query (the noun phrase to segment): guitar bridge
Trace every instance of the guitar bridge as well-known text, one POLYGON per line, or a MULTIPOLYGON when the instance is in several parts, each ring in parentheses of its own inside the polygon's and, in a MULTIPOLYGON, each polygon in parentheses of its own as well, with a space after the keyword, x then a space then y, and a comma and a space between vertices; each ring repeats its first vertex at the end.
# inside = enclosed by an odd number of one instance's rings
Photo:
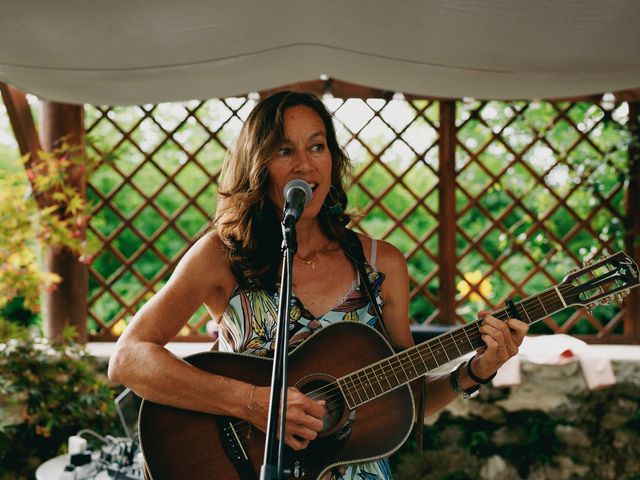
POLYGON ((228 457, 233 463, 242 479, 255 480, 259 479, 255 471, 241 440, 234 423, 237 419, 230 417, 217 417, 217 421, 221 438, 221 442, 226 452, 228 457))

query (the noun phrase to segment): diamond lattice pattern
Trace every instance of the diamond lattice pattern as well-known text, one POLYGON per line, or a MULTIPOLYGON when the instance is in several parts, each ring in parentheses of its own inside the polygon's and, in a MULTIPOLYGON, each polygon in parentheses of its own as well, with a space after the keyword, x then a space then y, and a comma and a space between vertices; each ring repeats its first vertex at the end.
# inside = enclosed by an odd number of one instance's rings
MULTIPOLYGON (((557 283, 569 269, 586 258, 623 249, 624 223, 624 190, 627 162, 625 125, 628 119, 628 105, 535 102, 531 103, 463 102, 458 104, 456 165, 457 259, 457 283, 461 294, 457 304, 460 315, 475 314, 480 307, 495 307, 507 297, 530 295, 557 283)), ((534 331, 568 332, 580 335, 602 335, 619 331, 622 325, 622 311, 614 306, 600 308, 592 316, 583 309, 563 312, 546 319, 543 326, 535 326, 534 331)))
MULTIPOLYGON (((356 229, 390 242, 402 250, 408 260, 411 289, 411 316, 413 321, 454 323, 473 318, 479 309, 497 307, 506 297, 529 295, 558 282, 567 270, 587 256, 622 248, 624 177, 626 169, 625 130, 628 114, 626 104, 485 102, 456 102, 456 205, 449 206, 457 217, 457 263, 457 319, 439 319, 438 220, 441 213, 438 196, 439 174, 439 102, 430 100, 382 99, 340 99, 327 96, 324 101, 334 116, 339 139, 353 161, 353 176, 348 194, 356 229)), ((88 153, 100 157, 100 165, 90 182, 89 195, 95 206, 88 233, 101 246, 90 271, 90 330, 94 339, 113 339, 136 311, 165 283, 180 257, 207 228, 216 204, 216 185, 224 155, 257 99, 248 97, 131 107, 86 107, 88 153)), ((622 311, 612 306, 593 317, 582 310, 546 319, 545 330, 587 334, 620 333, 622 311)), ((209 314, 201 307, 180 334, 183 339, 203 338, 209 314)))

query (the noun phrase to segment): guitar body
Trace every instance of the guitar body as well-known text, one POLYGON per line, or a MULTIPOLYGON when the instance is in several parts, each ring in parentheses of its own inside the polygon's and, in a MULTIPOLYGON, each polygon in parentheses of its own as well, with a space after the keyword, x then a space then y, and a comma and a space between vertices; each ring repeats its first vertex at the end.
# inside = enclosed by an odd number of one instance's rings
MULTIPOLYGON (((322 392, 326 392, 328 415, 324 431, 302 451, 287 450, 285 467, 292 470, 291 478, 316 479, 333 466, 373 460, 387 456, 397 450, 408 437, 415 419, 414 397, 409 386, 404 385, 350 410, 334 380, 395 354, 387 341, 374 329, 362 324, 345 322, 323 328, 290 353, 288 381, 290 386, 295 386, 305 393, 314 392, 313 398, 323 399, 322 392)), ((189 411, 144 400, 140 409, 139 426, 140 441, 149 476, 154 480, 175 479, 247 479, 258 478, 263 459, 265 434, 243 420, 189 411)), ((186 361, 203 370, 262 386, 270 386, 272 365, 271 359, 242 354, 218 352, 205 352, 186 357, 186 361)))

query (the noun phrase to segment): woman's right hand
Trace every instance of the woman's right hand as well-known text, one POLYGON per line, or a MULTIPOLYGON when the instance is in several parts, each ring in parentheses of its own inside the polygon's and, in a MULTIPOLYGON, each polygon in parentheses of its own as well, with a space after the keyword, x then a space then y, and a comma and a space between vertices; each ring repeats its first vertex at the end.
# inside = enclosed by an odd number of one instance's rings
MULTIPOLYGON (((287 393, 287 403, 285 433, 285 443, 295 450, 301 450, 306 448, 322 429, 323 425, 323 418, 326 414, 325 401, 316 401, 305 395, 294 387, 289 387, 287 393)), ((269 411, 270 387, 264 387, 250 386, 248 392, 247 419, 264 433, 267 429, 267 420, 269 411)))

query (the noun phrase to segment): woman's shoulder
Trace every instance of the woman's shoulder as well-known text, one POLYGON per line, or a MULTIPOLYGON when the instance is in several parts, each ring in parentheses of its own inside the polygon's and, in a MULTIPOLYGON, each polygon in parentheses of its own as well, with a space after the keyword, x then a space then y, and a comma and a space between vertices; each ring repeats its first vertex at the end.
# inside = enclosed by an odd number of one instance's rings
MULTIPOLYGON (((400 264, 404 264, 405 260, 404 256, 400 250, 390 243, 384 240, 375 240, 376 244, 376 255, 375 264, 378 270, 383 271, 391 268, 395 268, 400 264)), ((357 234, 362 244, 366 260, 371 263, 372 247, 374 239, 364 234, 358 232, 357 234)))
POLYGON ((224 244, 218 233, 211 230, 197 240, 186 253, 180 262, 192 274, 199 276, 195 278, 207 278, 220 285, 226 284, 234 281, 232 272, 228 264, 226 257, 224 244))
POLYGON ((222 261, 226 263, 224 252, 224 245, 218 233, 214 229, 201 236, 191 247, 188 251, 185 257, 195 257, 199 260, 206 262, 211 262, 222 261))

